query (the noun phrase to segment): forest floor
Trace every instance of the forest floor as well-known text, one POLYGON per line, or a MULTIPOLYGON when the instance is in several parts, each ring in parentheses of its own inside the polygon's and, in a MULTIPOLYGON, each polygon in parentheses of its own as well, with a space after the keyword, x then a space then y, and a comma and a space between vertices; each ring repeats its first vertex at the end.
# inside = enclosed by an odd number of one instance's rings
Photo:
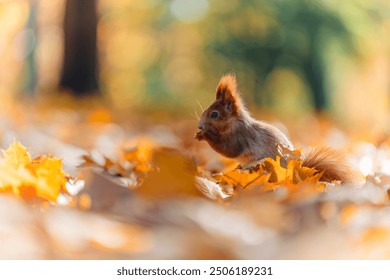
POLYGON ((321 182, 315 170, 304 169, 300 164, 300 150, 292 152, 291 165, 284 169, 273 159, 253 170, 237 169, 237 163, 220 157, 206 143, 195 141, 196 121, 192 119, 177 121, 157 115, 147 119, 139 113, 119 117, 115 112, 98 105, 81 110, 75 106, 22 105, 10 104, 4 105, 0 115, 0 142, 3 154, 0 160, 0 232, 0 258, 7 259, 388 259, 390 255, 390 209, 389 205, 390 171, 390 139, 386 135, 372 139, 363 139, 345 132, 335 126, 328 119, 310 117, 292 124, 286 123, 292 139, 303 151, 312 145, 328 145, 343 150, 354 167, 362 172, 361 182, 353 185, 321 182))

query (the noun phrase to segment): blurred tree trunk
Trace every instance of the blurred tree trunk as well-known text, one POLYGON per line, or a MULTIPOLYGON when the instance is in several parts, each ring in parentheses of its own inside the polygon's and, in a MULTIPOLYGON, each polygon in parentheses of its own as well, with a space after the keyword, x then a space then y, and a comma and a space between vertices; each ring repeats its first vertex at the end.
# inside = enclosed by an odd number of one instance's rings
POLYGON ((305 74, 308 80, 309 85, 311 89, 314 103, 315 110, 318 112, 322 112, 327 106, 327 100, 325 91, 323 77, 324 79, 324 74, 322 70, 321 64, 319 61, 319 56, 313 55, 304 65, 305 74))
POLYGON ((66 5, 64 23, 64 56, 62 73, 59 87, 72 91, 75 95, 80 96, 90 95, 99 93, 98 73, 97 48, 97 21, 96 0, 67 0, 66 5))

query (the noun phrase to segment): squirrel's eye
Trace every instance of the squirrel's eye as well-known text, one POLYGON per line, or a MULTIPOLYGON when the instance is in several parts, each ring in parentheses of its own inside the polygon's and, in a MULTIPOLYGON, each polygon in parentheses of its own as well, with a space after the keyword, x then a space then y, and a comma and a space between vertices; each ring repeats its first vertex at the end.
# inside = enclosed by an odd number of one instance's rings
POLYGON ((218 117, 219 115, 220 114, 216 111, 212 111, 210 117, 214 119, 218 117))

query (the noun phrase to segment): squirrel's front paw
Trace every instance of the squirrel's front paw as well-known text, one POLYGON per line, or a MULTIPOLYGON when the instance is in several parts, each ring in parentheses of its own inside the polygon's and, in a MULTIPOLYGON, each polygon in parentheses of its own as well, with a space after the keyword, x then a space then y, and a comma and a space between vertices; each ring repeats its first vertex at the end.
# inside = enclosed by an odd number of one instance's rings
POLYGON ((198 131, 195 135, 194 138, 200 141, 205 139, 204 135, 204 131, 202 130, 198 131))

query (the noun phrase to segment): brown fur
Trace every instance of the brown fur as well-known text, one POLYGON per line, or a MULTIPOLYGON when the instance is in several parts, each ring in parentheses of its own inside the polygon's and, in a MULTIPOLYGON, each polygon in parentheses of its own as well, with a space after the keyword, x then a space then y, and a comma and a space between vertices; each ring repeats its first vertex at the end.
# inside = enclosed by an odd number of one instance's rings
MULTIPOLYGON (((275 127, 266 123, 256 120, 252 117, 245 107, 238 91, 235 75, 229 74, 222 77, 216 89, 216 99, 203 113, 198 125, 199 130, 194 137, 199 140, 205 140, 217 152, 229 158, 233 158, 243 164, 247 164, 267 158, 271 158, 275 159, 281 152, 278 148, 280 144, 290 149, 294 148, 288 137, 275 127), (212 117, 213 112, 218 112, 218 117, 212 117)), ((303 166, 312 167, 323 173, 321 180, 328 181, 338 180, 345 182, 353 182, 357 178, 356 174, 343 157, 342 155, 328 148, 313 150, 313 151, 303 158, 303 166)))
POLYGON ((233 114, 235 114, 241 111, 241 109, 245 108, 243 104, 242 100, 237 87, 237 83, 236 78, 234 74, 228 74, 226 75, 225 75, 221 78, 216 90, 216 100, 218 100, 222 101, 226 103, 231 102, 233 106, 233 114))
POLYGON ((327 147, 321 147, 323 148, 313 149, 307 154, 303 156, 302 166, 318 169, 317 170, 324 173, 321 178, 322 181, 330 182, 335 180, 340 181, 344 183, 352 183, 357 182, 359 178, 359 174, 349 165, 344 155, 338 152, 327 147))
POLYGON ((278 153, 277 147, 279 142, 292 149, 292 144, 285 135, 276 128, 265 123, 256 120, 252 118, 243 103, 237 88, 236 78, 231 73, 222 77, 216 89, 216 99, 203 113, 198 126, 199 130, 195 137, 199 140, 206 140, 214 150, 223 155, 230 158, 234 158, 244 164, 249 164, 251 159, 256 158, 261 159, 267 157, 275 158, 278 153), (211 118, 211 113, 217 111, 219 115, 216 119, 211 118))

